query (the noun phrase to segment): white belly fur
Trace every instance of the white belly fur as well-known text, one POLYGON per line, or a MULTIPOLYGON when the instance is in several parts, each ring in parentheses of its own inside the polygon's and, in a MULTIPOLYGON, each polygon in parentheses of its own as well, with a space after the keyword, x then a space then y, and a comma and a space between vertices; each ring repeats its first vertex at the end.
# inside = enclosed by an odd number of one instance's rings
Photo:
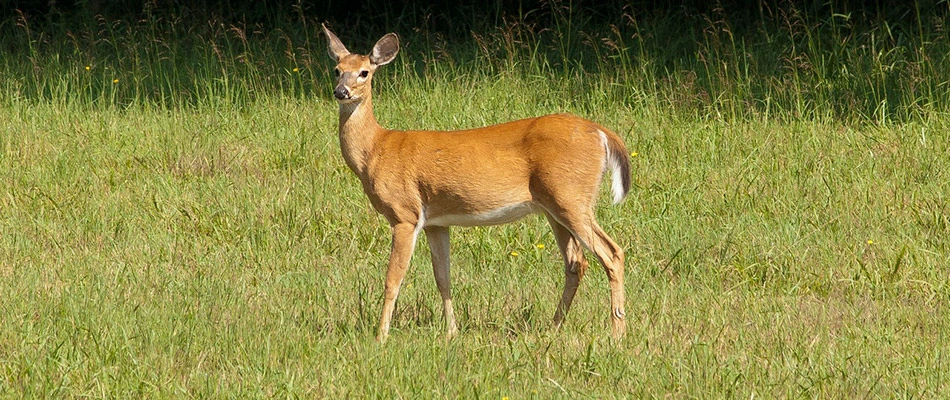
POLYGON ((526 202, 502 207, 487 212, 475 214, 464 214, 460 215, 456 214, 442 215, 426 219, 425 226, 480 226, 504 224, 515 221, 522 218, 527 215, 538 212, 541 210, 537 205, 531 202, 526 202))

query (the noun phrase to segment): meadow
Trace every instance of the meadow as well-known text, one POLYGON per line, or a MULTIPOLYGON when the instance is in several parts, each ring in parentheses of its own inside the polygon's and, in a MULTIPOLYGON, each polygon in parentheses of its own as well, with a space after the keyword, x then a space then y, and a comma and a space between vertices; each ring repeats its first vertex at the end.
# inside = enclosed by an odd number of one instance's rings
POLYGON ((609 15, 555 3, 523 16, 500 14, 469 23, 470 32, 430 30, 427 20, 411 17, 350 29, 340 20, 329 25, 354 52, 365 52, 388 30, 400 34, 404 47, 394 63, 381 68, 375 79, 376 117, 389 128, 461 129, 554 112, 573 112, 618 131, 632 153, 633 189, 625 202, 611 207, 605 188, 597 211, 602 227, 626 250, 627 337, 610 340, 607 279, 593 263, 562 329, 552 330, 551 321, 563 282, 560 256, 546 222, 540 216, 498 227, 452 229, 452 284, 461 335, 447 343, 425 241, 421 239, 400 296, 389 341, 383 347, 374 341, 389 247, 389 226, 373 210, 339 153, 329 60, 317 17, 302 14, 260 23, 158 13, 139 19, 111 19, 90 15, 65 23, 20 14, 0 26, 0 398, 635 398, 808 397, 941 398, 950 395, 950 42, 946 2, 891 11, 762 6, 750 15, 722 10, 637 10, 621 6, 609 15))

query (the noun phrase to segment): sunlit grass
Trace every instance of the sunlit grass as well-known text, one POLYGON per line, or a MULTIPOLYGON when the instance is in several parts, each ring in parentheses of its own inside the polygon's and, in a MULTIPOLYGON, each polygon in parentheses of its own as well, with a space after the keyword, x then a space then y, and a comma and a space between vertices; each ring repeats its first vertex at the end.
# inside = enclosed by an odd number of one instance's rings
MULTIPOLYGON (((199 40, 158 21, 146 31, 108 24, 117 39, 68 53, 30 29, 36 60, 3 58, 0 80, 0 395, 7 397, 446 397, 450 398, 651 397, 946 397, 949 342, 950 118, 942 92, 893 92, 919 99, 869 113, 862 104, 873 97, 867 88, 850 91, 855 107, 834 99, 848 77, 822 78, 792 68, 776 79, 767 69, 742 67, 776 55, 739 40, 722 43, 724 31, 702 31, 703 54, 720 56, 706 71, 684 61, 667 75, 648 60, 674 56, 686 46, 662 52, 661 32, 638 25, 640 40, 623 46, 640 51, 584 59, 587 47, 576 35, 554 43, 532 30, 512 31, 537 43, 512 41, 500 29, 480 35, 488 47, 425 53, 411 33, 399 61, 376 76, 376 112, 383 125, 395 128, 459 129, 563 110, 589 117, 620 133, 632 153, 634 190, 619 207, 601 198, 597 217, 627 253, 628 335, 622 343, 608 340, 607 281, 599 266, 592 265, 562 330, 549 326, 563 281, 557 247, 542 217, 490 228, 453 229, 453 292, 461 333, 455 341, 444 342, 440 301, 422 239, 400 298, 387 346, 373 343, 389 246, 389 226, 375 214, 338 152, 335 104, 330 98, 322 38, 288 25, 281 35, 223 28, 199 40), (532 48, 550 46, 580 62, 559 70, 556 58, 531 58, 532 48), (155 51, 172 57, 130 57, 155 51), (765 88, 749 86, 763 76, 765 88)), ((814 41, 815 54, 835 53, 847 67, 905 53, 869 53, 857 42, 829 50, 814 41)), ((945 71, 929 67, 917 78, 924 88, 946 85, 945 71)), ((822 32, 839 16, 797 27, 822 32)), ((921 55, 947 46, 937 31, 921 55)), ((610 31, 580 17, 572 29, 610 31)), ((901 35, 887 43, 902 47, 918 39, 901 35)), ((374 38, 351 50, 366 51, 374 38)), ((927 58, 927 67, 947 60, 927 58)))

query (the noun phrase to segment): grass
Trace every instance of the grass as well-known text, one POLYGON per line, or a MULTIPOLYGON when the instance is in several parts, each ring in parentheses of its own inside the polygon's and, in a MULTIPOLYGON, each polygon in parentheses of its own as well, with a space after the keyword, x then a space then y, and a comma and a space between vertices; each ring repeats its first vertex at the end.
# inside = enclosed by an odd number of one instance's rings
MULTIPOLYGON (((376 111, 382 124, 395 128, 457 129, 563 110, 587 116, 621 133, 633 156, 634 191, 615 208, 602 198, 598 219, 627 252, 628 334, 622 343, 608 341, 607 282, 597 267, 587 275, 563 330, 549 329, 562 280, 557 249, 543 219, 532 218, 507 226, 453 230, 453 291, 462 335, 444 343, 440 304, 422 241, 399 299, 391 338, 385 347, 373 343, 390 237, 387 225, 372 210, 339 153, 322 40, 295 23, 241 39, 229 28, 205 42, 157 22, 152 32, 121 28, 125 22, 103 22, 130 51, 106 48, 94 31, 73 32, 91 41, 68 53, 35 28, 3 40, 32 42, 36 58, 2 57, 0 101, 0 362, 0 397, 472 397, 495 398, 607 397, 945 397, 950 389, 950 323, 947 267, 950 263, 950 126, 943 59, 923 57, 947 49, 946 33, 934 28, 932 37, 894 36, 889 54, 865 51, 880 27, 827 26, 836 17, 795 25, 820 37, 840 27, 844 45, 828 50, 824 39, 803 39, 817 55, 837 54, 852 71, 883 57, 902 57, 887 76, 863 85, 853 75, 815 76, 806 69, 764 68, 771 47, 735 32, 735 47, 753 55, 704 65, 675 54, 727 56, 715 39, 730 36, 721 30, 696 40, 702 51, 680 44, 660 53, 662 26, 646 29, 647 17, 635 17, 638 51, 587 58, 582 35, 611 30, 585 19, 578 9, 549 12, 565 24, 562 41, 525 24, 509 37, 488 29, 474 36, 475 45, 441 51, 439 34, 408 36, 400 60, 377 75, 376 111), (178 63, 142 56, 160 45, 198 63, 178 63), (884 82, 888 109, 875 109, 875 85, 884 82), (913 82, 924 91, 906 91, 914 65, 931 65, 913 82), (294 51, 267 50, 284 34, 294 51), (163 40, 137 41, 136 33, 163 40)), ((354 51, 365 51, 381 31, 361 41, 337 30, 354 51)), ((726 14, 709 13, 707 26, 739 26, 726 14)), ((766 25, 778 48, 795 42, 766 25)), ((655 21, 676 22, 678 16, 660 15, 655 21)))

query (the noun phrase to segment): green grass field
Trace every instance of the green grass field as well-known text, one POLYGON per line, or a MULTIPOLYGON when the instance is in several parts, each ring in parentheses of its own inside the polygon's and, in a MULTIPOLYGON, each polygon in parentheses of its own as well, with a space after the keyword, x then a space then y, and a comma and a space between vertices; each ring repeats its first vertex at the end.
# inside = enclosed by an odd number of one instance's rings
MULTIPOLYGON (((787 26, 762 16, 761 27, 771 39, 743 36, 737 24, 715 16, 665 51, 663 38, 680 20, 671 15, 634 18, 615 33, 571 10, 553 10, 553 22, 578 21, 558 35, 522 26, 510 33, 488 29, 453 50, 437 36, 403 27, 407 45, 395 63, 377 73, 375 103, 379 122, 390 128, 460 129, 565 110, 595 120, 620 133, 633 153, 634 188, 625 202, 610 207, 605 190, 597 212, 602 225, 626 251, 628 332, 623 342, 610 341, 607 279, 593 264, 562 330, 552 331, 550 321, 562 288, 561 260, 546 222, 535 216, 507 226, 453 229, 453 291, 461 332, 456 340, 444 342, 440 301, 422 238, 399 298, 390 340, 383 347, 374 342, 389 246, 389 225, 373 211, 338 151, 336 115, 323 39, 308 19, 256 35, 227 28, 191 32, 156 19, 143 31, 117 22, 86 31, 42 31, 25 20, 4 25, 6 46, 0 72, 0 398, 352 397, 423 398, 820 397, 941 398, 950 395, 950 196, 950 41, 940 16, 915 24, 850 25, 842 16, 787 26), (771 66, 783 52, 799 52, 810 62, 771 66)), ((348 31, 335 29, 353 51, 365 52, 385 30, 348 31)))

